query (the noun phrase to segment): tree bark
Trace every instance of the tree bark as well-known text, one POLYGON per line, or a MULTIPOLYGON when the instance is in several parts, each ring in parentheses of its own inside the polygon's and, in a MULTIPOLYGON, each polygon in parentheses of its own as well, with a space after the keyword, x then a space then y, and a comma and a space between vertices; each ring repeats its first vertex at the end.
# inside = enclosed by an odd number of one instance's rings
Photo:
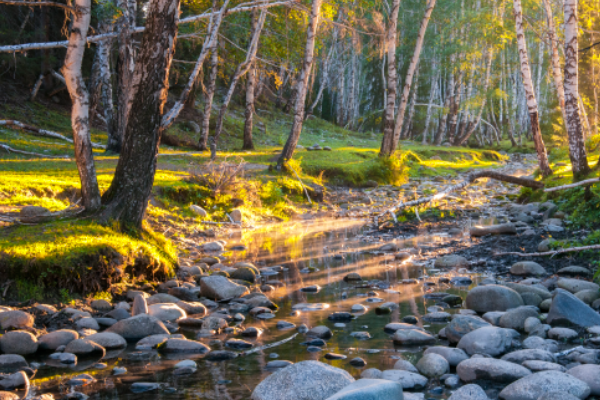
MULTIPOLYGON (((251 63, 247 76, 245 99, 246 100, 245 117, 243 143, 242 150, 254 150, 254 146, 252 138, 254 106, 256 83, 256 69, 255 67, 256 63, 254 59, 251 63)), ((258 20, 255 9, 252 12, 252 30, 254 33, 257 29, 258 20)))
POLYGON ((297 96, 295 100, 294 118, 289 136, 278 160, 277 167, 280 171, 286 161, 292 158, 298 142, 303 125, 307 84, 313 62, 314 54, 314 48, 319 19, 320 9, 322 0, 312 0, 311 13, 307 31, 307 35, 304 58, 302 66, 296 87, 297 91, 297 96))
POLYGON ((317 105, 321 98, 323 94, 325 87, 327 87, 329 78, 329 63, 334 50, 336 46, 337 38, 337 28, 334 28, 333 35, 332 43, 327 56, 323 59, 321 79, 319 89, 316 97, 313 103, 309 108, 305 118, 306 119, 313 114, 314 109, 317 105))
MULTIPOLYGON (((401 96, 393 132, 393 139, 391 148, 387 149, 389 151, 385 154, 391 156, 396 149, 402 130, 407 105, 414 74, 419 63, 420 56, 427 28, 431 15, 436 3, 436 0, 429 0, 423 17, 421 21, 420 27, 415 46, 412 58, 409 65, 402 94, 401 96)), ((385 131, 383 141, 385 142, 385 131)))
POLYGON ((71 118, 76 162, 81 182, 82 198, 82 205, 89 211, 96 211, 100 206, 100 195, 93 156, 89 122, 89 95, 82 76, 82 63, 86 45, 86 39, 91 17, 91 0, 76 0, 75 2, 78 12, 72 14, 72 24, 69 34, 68 45, 64 64, 61 70, 72 102, 71 118))
POLYGON ((212 49, 210 63, 211 67, 208 84, 206 88, 207 92, 206 92, 201 134, 198 145, 199 149, 203 151, 208 150, 208 140, 210 120, 216 84, 218 68, 218 42, 216 42, 212 49))
POLYGON ((123 140, 122 150, 110 188, 105 192, 102 199, 106 207, 101 216, 102 221, 116 220, 121 224, 121 229, 142 227, 142 222, 151 192, 156 168, 158 148, 164 128, 162 124, 163 107, 167 97, 169 83, 168 78, 169 70, 175 48, 179 10, 179 0, 151 0, 149 7, 145 31, 143 35, 133 75, 131 88, 132 108, 137 111, 129 116, 123 140))
POLYGON ((581 118, 579 106, 578 53, 578 19, 577 0, 564 0, 564 16, 565 56, 564 79, 565 103, 566 124, 567 128, 569 143, 569 154, 572 166, 573 175, 575 180, 580 180, 590 172, 587 157, 581 123, 581 118))
POLYGON ((547 33, 551 48, 551 56, 552 74, 559 104, 563 117, 564 122, 566 127, 567 121, 567 117, 565 111, 565 98, 562 74, 560 68, 560 60, 558 50, 558 40, 554 24, 553 13, 549 0, 543 0, 543 4, 545 8, 548 28, 547 33))
POLYGON ((396 98, 397 79, 396 62, 396 49, 397 29, 400 0, 393 0, 386 37, 388 74, 387 75, 387 92, 385 100, 388 101, 384 104, 383 125, 383 137, 381 146, 379 156, 390 156, 394 150, 394 117, 396 98))
POLYGON ((523 81, 523 85, 527 101, 527 105, 531 126, 531 131, 537 154, 540 171, 544 177, 553 174, 548 162, 546 150, 541 134, 539 123, 539 117, 537 101, 533 88, 532 80, 527 51, 527 48, 524 33, 521 0, 514 0, 515 24, 517 36, 517 41, 521 67, 521 73, 523 81))

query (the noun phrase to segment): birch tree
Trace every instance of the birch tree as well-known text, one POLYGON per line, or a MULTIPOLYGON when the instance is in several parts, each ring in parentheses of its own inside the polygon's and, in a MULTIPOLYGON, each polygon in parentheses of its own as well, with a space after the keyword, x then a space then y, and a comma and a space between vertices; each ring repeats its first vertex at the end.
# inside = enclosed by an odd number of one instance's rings
POLYGON ((556 91, 559 104, 565 125, 567 124, 567 117, 565 111, 565 98, 562 74, 560 67, 560 60, 558 50, 558 40, 554 24, 553 12, 549 0, 543 0, 543 4, 545 9, 547 22, 547 34, 550 46, 551 56, 552 75, 556 91))
POLYGON ((564 9, 565 63, 564 72, 565 110, 566 118, 565 122, 568 134, 569 152, 574 179, 579 180, 586 176, 590 171, 587 158, 583 134, 579 104, 578 54, 579 49, 578 44, 578 19, 577 0, 563 0, 564 9))
POLYGON ((523 20, 521 2, 520 0, 514 0, 514 4, 515 24, 522 79, 526 98, 531 127, 531 131, 537 154, 540 170, 543 176, 547 176, 553 173, 548 162, 546 150, 541 134, 539 123, 539 119, 538 106, 535 94, 533 88, 532 78, 530 69, 526 43, 523 26, 523 20))
POLYGON ((299 77, 296 86, 296 94, 294 110, 294 116, 291 131, 277 163, 277 169, 281 170, 284 164, 287 160, 291 159, 295 151, 301 132, 303 124, 305 111, 305 105, 308 81, 312 66, 314 57, 314 48, 320 13, 320 9, 322 0, 312 0, 312 4, 310 17, 308 25, 305 52, 299 77))
POLYGON ((72 102, 71 119, 76 162, 81 182, 82 204, 88 211, 96 211, 100 206, 100 193, 97 180, 90 133, 89 108, 89 95, 83 79, 82 70, 82 63, 86 45, 86 39, 91 17, 91 0, 76 0, 75 5, 78 11, 71 14, 73 18, 68 40, 68 45, 64 64, 61 71, 72 102))
POLYGON ((205 103, 203 113, 201 129, 201 134, 198 145, 200 150, 207 150, 210 120, 212 108, 213 99, 216 87, 217 74, 218 70, 218 44, 216 41, 211 51, 209 80, 206 88, 205 103))

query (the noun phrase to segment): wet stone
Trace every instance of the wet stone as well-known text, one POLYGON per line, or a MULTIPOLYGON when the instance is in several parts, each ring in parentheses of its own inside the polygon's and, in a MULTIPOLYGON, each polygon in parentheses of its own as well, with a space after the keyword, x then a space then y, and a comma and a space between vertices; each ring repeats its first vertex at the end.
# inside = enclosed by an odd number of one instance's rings
POLYGON ((346 359, 347 357, 347 356, 340 354, 332 353, 328 353, 324 355, 324 358, 330 360, 339 360, 346 359))
POLYGON ((363 367, 367 365, 367 362, 363 359, 359 357, 358 357, 349 361, 349 364, 355 367, 363 367))

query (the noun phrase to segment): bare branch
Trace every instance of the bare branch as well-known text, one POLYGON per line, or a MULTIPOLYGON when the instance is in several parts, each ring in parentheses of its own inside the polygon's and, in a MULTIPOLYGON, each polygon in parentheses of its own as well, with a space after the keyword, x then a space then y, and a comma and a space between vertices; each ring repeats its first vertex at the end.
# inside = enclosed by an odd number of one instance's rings
MULTIPOLYGON (((73 144, 73 140, 60 134, 59 133, 42 129, 14 120, 0 120, 0 126, 10 126, 17 129, 21 129, 34 134, 40 136, 50 137, 63 140, 73 144)), ((97 148, 104 149, 106 146, 96 143, 92 143, 93 148, 97 148)))
POLYGON ((591 250, 600 249, 600 244, 598 245, 593 245, 577 247, 563 249, 552 251, 533 253, 510 252, 494 253, 494 256, 500 256, 513 255, 523 257, 531 257, 552 256, 567 253, 591 250))
POLYGON ((67 155, 62 155, 58 156, 52 155, 48 155, 39 153, 24 151, 12 148, 7 145, 1 144, 0 145, 0 149, 2 149, 8 152, 9 153, 13 153, 26 155, 38 157, 43 158, 57 158, 68 159, 71 158, 67 155))
POLYGON ((565 185, 554 187, 544 189, 544 192, 552 192, 561 190, 568 189, 580 186, 588 185, 600 182, 600 177, 596 177, 598 178, 593 178, 581 181, 576 183, 565 185))

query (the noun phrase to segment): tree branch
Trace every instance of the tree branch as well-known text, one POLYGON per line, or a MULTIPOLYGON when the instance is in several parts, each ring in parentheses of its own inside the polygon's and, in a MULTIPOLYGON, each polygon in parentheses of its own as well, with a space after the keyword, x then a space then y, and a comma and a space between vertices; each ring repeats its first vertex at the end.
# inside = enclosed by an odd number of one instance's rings
POLYGON ((569 189, 575 187, 587 185, 592 184, 599 182, 600 182, 600 177, 596 177, 598 178, 593 178, 581 181, 576 183, 565 185, 554 187, 544 189, 544 192, 552 192, 560 190, 569 189))
MULTIPOLYGON (((10 126, 14 128, 24 130, 39 136, 50 137, 63 140, 73 144, 73 140, 60 134, 59 133, 42 129, 14 120, 0 120, 0 126, 10 126)), ((92 142, 92 147, 96 148, 105 149, 106 146, 92 142)))
POLYGON ((2 149, 8 152, 9 153, 13 153, 26 155, 39 157, 44 158, 58 158, 69 159, 70 157, 66 155, 57 156, 53 155, 48 155, 44 154, 25 151, 20 150, 9 147, 8 145, 0 144, 0 149, 2 149))
POLYGON ((533 253, 510 252, 494 253, 493 256, 500 256, 513 255, 523 257, 529 257, 552 256, 565 253, 582 251, 600 249, 600 244, 596 245, 593 245, 578 247, 569 248, 552 251, 533 253))

